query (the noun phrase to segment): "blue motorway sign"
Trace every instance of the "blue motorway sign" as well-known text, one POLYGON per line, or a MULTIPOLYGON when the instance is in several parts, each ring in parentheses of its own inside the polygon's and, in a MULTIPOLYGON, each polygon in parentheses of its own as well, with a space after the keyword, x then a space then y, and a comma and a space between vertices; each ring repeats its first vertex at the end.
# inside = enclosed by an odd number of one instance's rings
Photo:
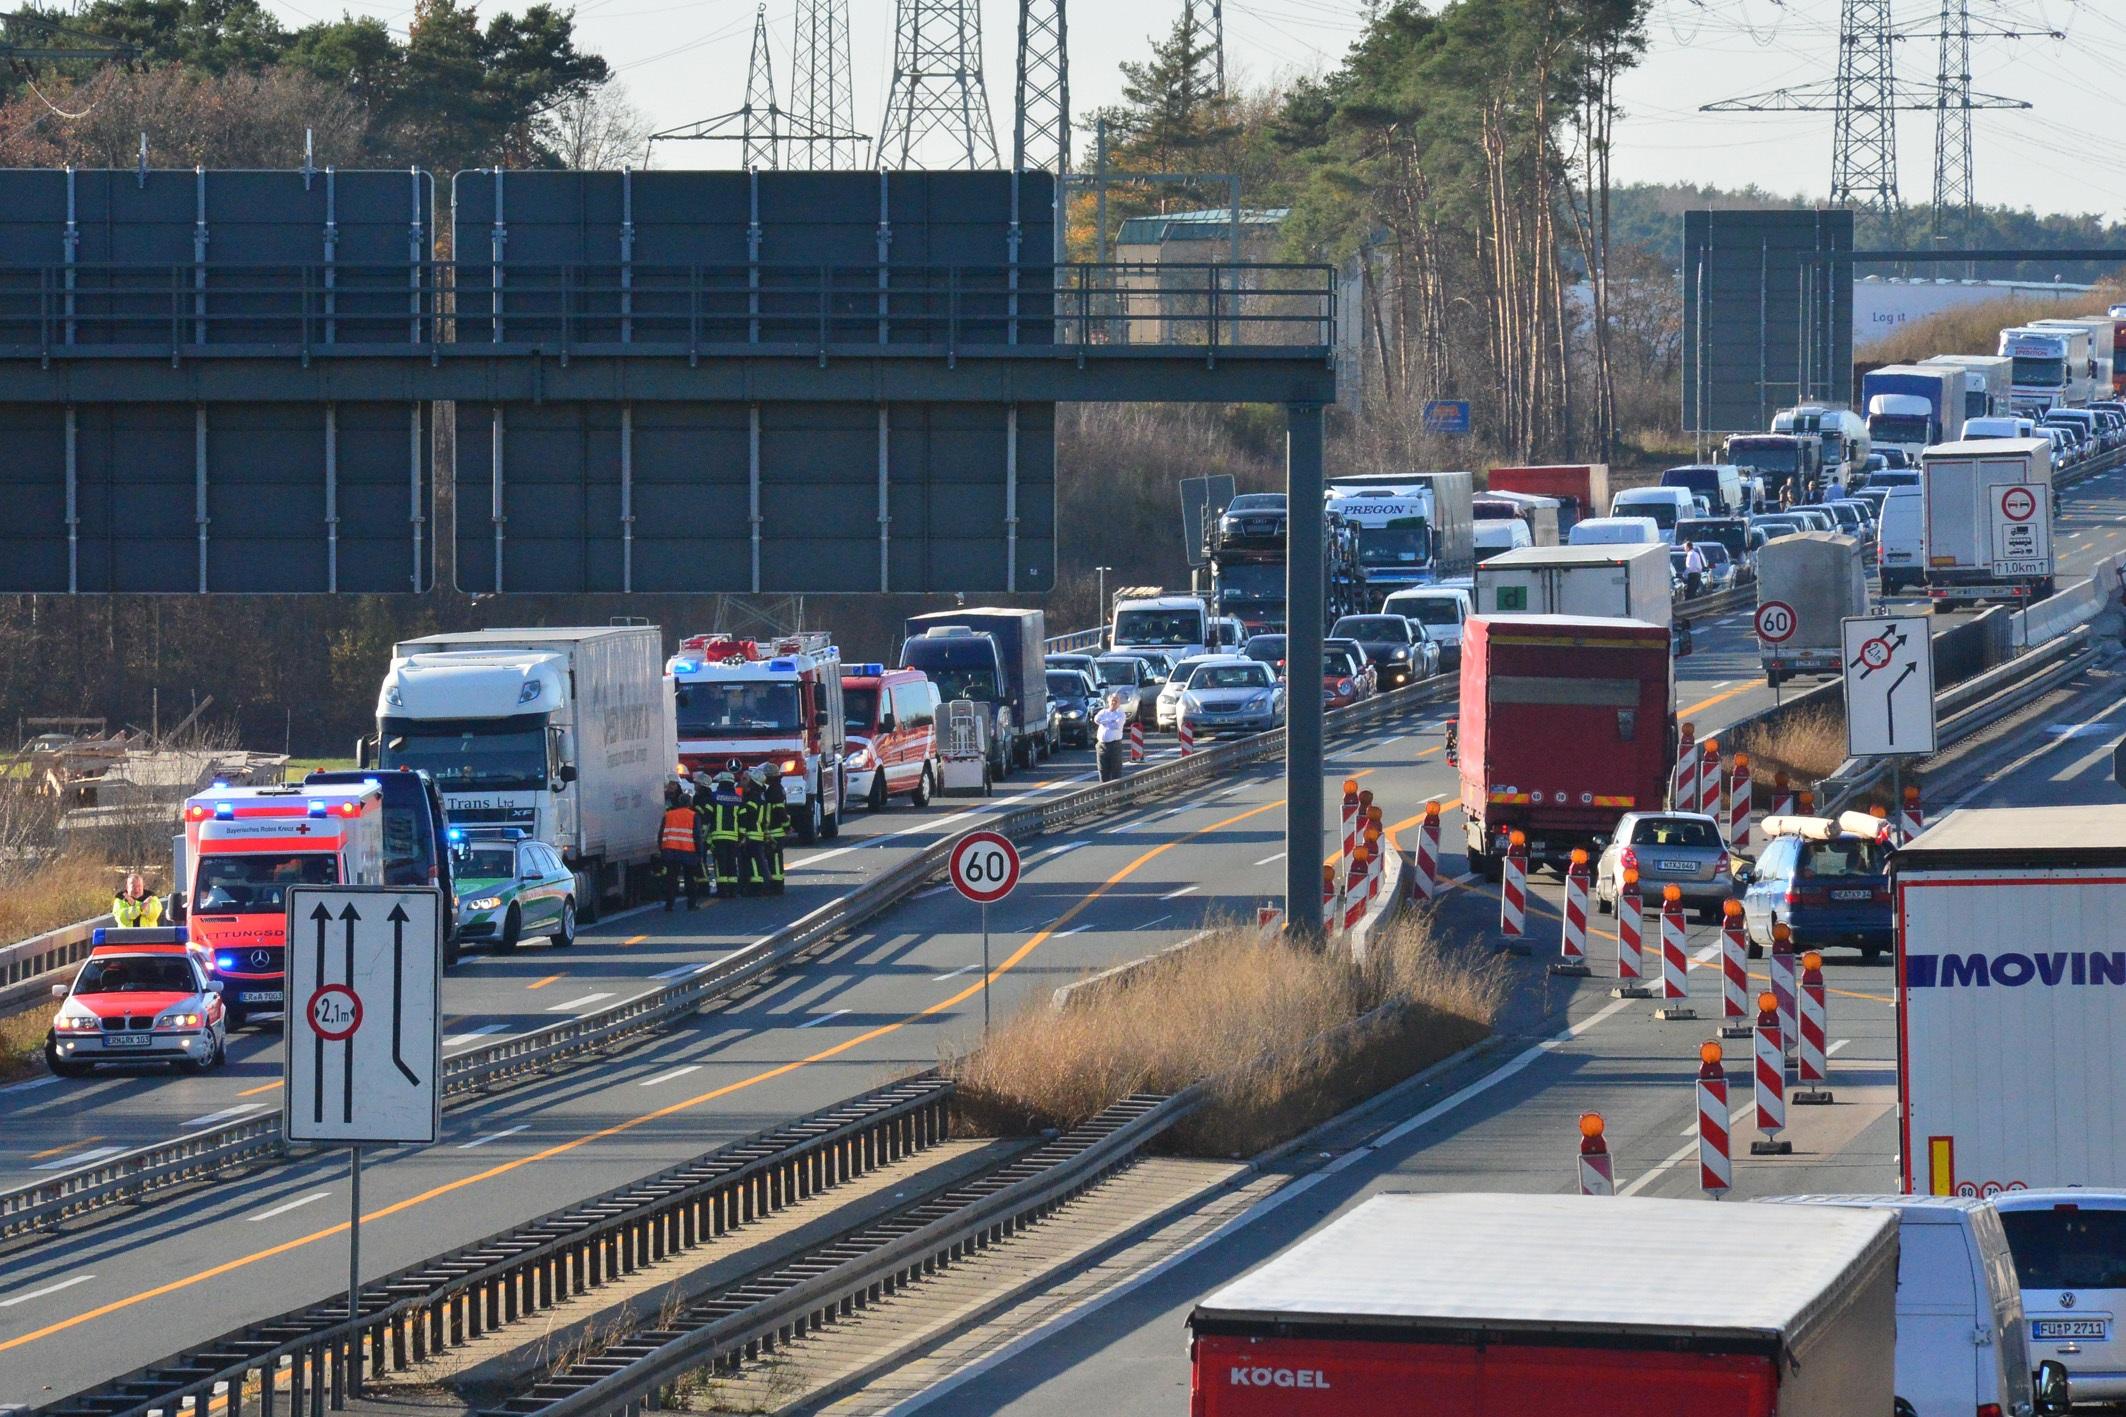
POLYGON ((1467 435, 1471 428, 1471 406, 1468 400, 1430 400, 1423 407, 1423 420, 1426 431, 1436 433, 1467 435))

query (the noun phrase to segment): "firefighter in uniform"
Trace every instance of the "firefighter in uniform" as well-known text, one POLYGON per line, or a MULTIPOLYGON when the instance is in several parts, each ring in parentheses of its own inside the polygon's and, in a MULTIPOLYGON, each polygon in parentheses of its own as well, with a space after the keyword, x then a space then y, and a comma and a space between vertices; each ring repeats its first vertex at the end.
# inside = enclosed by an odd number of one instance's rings
POLYGON ((764 824, 763 857, 764 877, 768 891, 779 896, 785 892, 784 846, 790 827, 790 815, 780 774, 764 768, 758 771, 763 796, 764 824))
POLYGON ((697 909, 699 894, 699 844, 696 813, 686 804, 680 784, 667 783, 665 791, 665 808, 660 829, 660 859, 664 880, 664 909, 671 913, 683 881, 689 910, 697 909))
POLYGON ((764 893, 766 877, 766 807, 764 790, 755 775, 750 774, 741 778, 738 785, 742 794, 737 813, 740 853, 740 894, 749 896, 764 893))
POLYGON ((727 897, 739 894, 741 845, 740 822, 741 796, 736 780, 735 760, 713 780, 710 795, 710 844, 714 860, 718 894, 727 897))
POLYGON ((694 814, 697 845, 697 877, 711 897, 717 893, 714 855, 712 850, 714 821, 713 782, 706 770, 696 770, 686 785, 688 803, 694 814))

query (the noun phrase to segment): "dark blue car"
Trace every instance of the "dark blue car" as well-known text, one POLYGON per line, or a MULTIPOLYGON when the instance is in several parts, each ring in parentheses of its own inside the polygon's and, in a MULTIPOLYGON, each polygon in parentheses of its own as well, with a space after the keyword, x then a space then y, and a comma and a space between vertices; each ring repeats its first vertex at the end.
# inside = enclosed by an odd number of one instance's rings
POLYGON ((1797 951, 1841 945, 1857 947, 1870 963, 1893 945, 1893 912, 1886 870, 1889 847, 1878 839, 1843 832, 1832 822, 1820 820, 1820 829, 1774 837, 1745 876, 1744 917, 1746 935, 1753 947, 1770 948, 1774 923, 1786 923, 1797 951))

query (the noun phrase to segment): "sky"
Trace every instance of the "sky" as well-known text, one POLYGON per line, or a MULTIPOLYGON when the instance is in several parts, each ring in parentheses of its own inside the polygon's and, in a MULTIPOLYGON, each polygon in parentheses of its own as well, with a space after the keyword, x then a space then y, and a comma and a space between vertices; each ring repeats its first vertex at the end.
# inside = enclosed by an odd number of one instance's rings
MULTIPOLYGON (((1623 86, 1615 175, 1622 181, 1699 181, 1820 197, 1828 188, 1832 124, 1829 113, 1701 114, 1701 103, 1829 78, 1835 70, 1837 0, 1655 0, 1649 54, 1623 86)), ((1973 39, 1974 87, 2034 103, 2034 110, 1975 114, 1975 169, 1978 200, 2052 212, 2098 212, 2126 219, 2126 169, 2107 158, 2126 126, 2126 97, 2113 75, 2126 66, 2126 0, 1970 0, 1976 29, 2063 30, 2068 38, 1973 39)), ((728 112, 743 102, 754 0, 575 0, 580 42, 606 56, 637 106, 658 129, 728 112)), ((1273 83, 1331 69, 1362 25, 1358 0, 1224 0, 1229 69, 1247 84, 1273 83)), ((1143 57, 1149 42, 1171 27, 1182 0, 1069 0, 1072 105, 1081 116, 1120 97, 1119 62, 1143 57)), ((890 77, 893 0, 850 0, 857 128, 875 133, 890 77)), ((1009 154, 1017 0, 980 0, 989 98, 1000 151, 1009 154)), ((1899 120, 1900 187, 1907 201, 1925 202, 1931 194, 1933 118, 1912 112, 1899 120)), ((339 7, 381 17, 402 33, 413 0, 304 0, 307 10, 267 0, 295 25, 339 7)), ((735 166, 736 143, 658 144, 657 166, 735 166)), ((778 92, 787 96, 794 0, 767 0, 778 92)), ((1925 34, 1897 45, 1900 76, 1931 83, 1936 43, 1925 34)), ((1898 26, 1918 31, 1934 23, 1938 0, 1894 0, 1898 26)))

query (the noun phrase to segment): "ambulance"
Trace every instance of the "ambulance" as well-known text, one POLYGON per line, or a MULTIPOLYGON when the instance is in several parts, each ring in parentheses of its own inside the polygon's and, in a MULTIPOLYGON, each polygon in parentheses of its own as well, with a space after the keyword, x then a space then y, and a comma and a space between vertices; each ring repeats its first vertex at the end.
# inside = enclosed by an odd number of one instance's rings
POLYGON ((384 884, 384 817, 381 790, 372 783, 215 788, 187 799, 183 806, 185 893, 191 938, 210 952, 214 975, 220 982, 230 1031, 259 1013, 285 1013, 285 897, 289 885, 384 884))
POLYGON ((716 632, 685 638, 667 666, 674 685, 679 761, 688 773, 703 769, 713 775, 734 758, 744 767, 770 763, 782 780, 792 824, 804 844, 839 835, 847 793, 846 729, 840 652, 825 632, 801 632, 764 643, 716 632))

